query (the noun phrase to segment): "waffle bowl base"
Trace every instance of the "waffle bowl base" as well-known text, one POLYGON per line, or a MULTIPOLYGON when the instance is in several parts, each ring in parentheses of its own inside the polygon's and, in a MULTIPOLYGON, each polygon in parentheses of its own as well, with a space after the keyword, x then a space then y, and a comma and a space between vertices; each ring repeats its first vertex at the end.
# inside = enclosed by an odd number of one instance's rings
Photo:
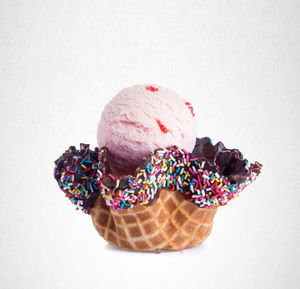
POLYGON ((112 245, 122 248, 140 251, 174 251, 193 247, 201 243, 207 238, 211 231, 213 223, 213 219, 218 207, 214 206, 207 208, 200 208, 196 205, 186 200, 180 193, 172 191, 166 189, 162 189, 156 202, 151 206, 140 205, 124 210, 119 210, 106 206, 105 200, 100 195, 90 212, 93 223, 98 232, 106 241, 112 245))

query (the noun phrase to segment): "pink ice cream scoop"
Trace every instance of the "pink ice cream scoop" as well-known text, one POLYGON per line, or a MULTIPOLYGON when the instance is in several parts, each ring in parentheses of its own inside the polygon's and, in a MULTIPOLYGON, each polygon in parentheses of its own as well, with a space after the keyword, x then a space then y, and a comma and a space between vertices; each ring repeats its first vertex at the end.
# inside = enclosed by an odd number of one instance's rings
POLYGON ((108 148, 111 154, 111 167, 115 170, 122 173, 133 173, 137 166, 142 162, 142 158, 158 148, 164 148, 173 145, 183 148, 188 152, 192 152, 196 139, 196 122, 194 116, 193 108, 190 103, 186 101, 173 92, 166 88, 156 85, 137 85, 124 89, 120 92, 106 105, 101 117, 98 127, 97 139, 99 148, 104 146, 108 148))

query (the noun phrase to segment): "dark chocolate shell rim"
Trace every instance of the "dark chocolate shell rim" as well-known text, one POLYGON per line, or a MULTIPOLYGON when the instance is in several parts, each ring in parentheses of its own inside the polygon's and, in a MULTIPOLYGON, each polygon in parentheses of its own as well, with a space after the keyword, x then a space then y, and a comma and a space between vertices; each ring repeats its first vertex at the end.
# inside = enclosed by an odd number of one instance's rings
POLYGON ((209 138, 197 139, 195 147, 192 153, 180 148, 173 146, 164 149, 160 148, 156 150, 143 160, 142 164, 136 169, 134 177, 130 175, 117 178, 112 175, 109 164, 110 153, 108 149, 104 147, 100 149, 90 150, 88 145, 82 144, 80 151, 71 146, 55 163, 55 177, 60 187, 68 198, 80 209, 88 214, 100 194, 105 200, 108 207, 119 210, 131 208, 137 205, 152 205, 159 196, 160 189, 164 188, 181 193, 185 199, 202 208, 218 205, 225 205, 239 194, 244 188, 255 180, 260 171, 262 165, 256 162, 252 164, 247 161, 238 150, 228 150, 220 141, 214 146, 209 138))
POLYGON ((96 147, 94 151, 89 149, 89 145, 81 143, 79 151, 74 146, 70 146, 55 162, 54 176, 60 188, 65 194, 65 195, 77 208, 89 214, 91 208, 99 196, 100 186, 98 175, 98 170, 101 169, 105 173, 105 168, 108 164, 102 161, 101 163, 103 167, 100 166, 99 149, 96 147))
MULTIPOLYGON (((262 165, 257 162, 253 164, 248 162, 237 149, 227 149, 220 141, 214 146, 209 138, 197 139, 195 147, 192 154, 183 149, 173 146, 163 149, 157 149, 145 159, 141 166, 137 168, 134 176, 126 176, 118 179, 110 174, 105 174, 99 169, 101 195, 106 201, 107 206, 120 210, 133 207, 137 205, 152 205, 157 199, 162 188, 166 188, 173 191, 177 191, 183 195, 186 200, 192 202, 202 208, 206 208, 215 205, 225 205, 232 199, 236 197, 244 188, 255 180, 260 171, 262 165)), ((100 155, 109 162, 109 152, 107 148, 101 148, 100 155)))

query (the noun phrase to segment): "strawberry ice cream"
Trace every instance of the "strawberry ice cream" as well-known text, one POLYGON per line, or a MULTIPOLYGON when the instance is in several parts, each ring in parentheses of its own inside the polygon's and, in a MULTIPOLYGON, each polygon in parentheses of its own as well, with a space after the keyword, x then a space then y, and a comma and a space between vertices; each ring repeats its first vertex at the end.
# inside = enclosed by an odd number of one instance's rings
POLYGON ((173 92, 166 88, 156 85, 136 85, 125 89, 119 93, 106 105, 99 122, 97 138, 99 147, 107 147, 111 154, 111 165, 113 169, 122 173, 127 172, 133 173, 137 166, 142 162, 142 158, 146 156, 154 150, 158 148, 164 148, 175 145, 190 152, 194 149, 196 138, 196 123, 193 108, 190 103, 186 101, 173 92))
POLYGON ((227 149, 221 141, 214 145, 209 137, 196 138, 196 125, 192 105, 168 89, 155 85, 138 85, 121 90, 105 107, 98 128, 98 147, 93 150, 89 148, 89 144, 81 143, 79 149, 71 145, 55 162, 54 177, 66 197, 79 209, 90 215, 97 232, 110 244, 121 248, 144 251, 180 250, 193 247, 205 240, 210 233, 214 216, 219 207, 225 205, 231 200, 237 197, 242 190, 256 179, 262 167, 258 162, 250 163, 238 149, 227 149))

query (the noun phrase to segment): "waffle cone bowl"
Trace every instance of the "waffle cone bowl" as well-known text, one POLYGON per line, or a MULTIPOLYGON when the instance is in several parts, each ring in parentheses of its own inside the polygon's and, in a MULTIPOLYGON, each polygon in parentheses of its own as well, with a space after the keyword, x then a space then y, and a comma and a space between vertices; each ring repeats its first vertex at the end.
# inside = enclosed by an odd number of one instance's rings
POLYGON ((205 240, 211 232, 214 217, 217 210, 217 206, 213 206, 208 208, 199 208, 194 204, 185 200, 179 192, 162 189, 158 198, 154 205, 150 206, 138 206, 121 211, 107 207, 103 198, 99 198, 90 212, 91 217, 94 225, 99 234, 110 244, 122 248, 143 251, 177 250, 194 247, 205 240))
MULTIPOLYGON (((214 144, 209 137, 196 138, 197 126, 193 105, 170 90, 161 86, 142 84, 123 89, 104 107, 97 130, 97 147, 92 151, 87 144, 80 144, 78 151, 73 145, 55 161, 54 177, 67 198, 80 210, 91 216, 94 226, 100 235, 110 244, 121 248, 139 251, 171 251, 194 247, 205 240, 212 230, 213 220, 217 210, 239 195, 259 175, 262 165, 257 162, 251 164, 238 149, 227 149, 222 142, 214 144)), ((204 118, 200 125, 205 126, 204 118)))
POLYGON ((246 186, 254 181, 260 172, 261 166, 257 161, 253 165, 245 159, 237 149, 227 149, 220 141, 214 146, 209 138, 197 139, 194 151, 190 153, 175 146, 156 150, 147 157, 143 158, 143 162, 136 169, 133 175, 122 175, 111 169, 109 150, 104 147, 100 149, 90 150, 88 145, 82 144, 79 150, 72 146, 57 160, 54 175, 61 189, 77 208, 90 215, 97 231, 109 244, 122 248, 140 251, 171 251, 194 247, 205 240, 212 230, 213 219, 219 207, 225 205, 239 194, 246 186))

